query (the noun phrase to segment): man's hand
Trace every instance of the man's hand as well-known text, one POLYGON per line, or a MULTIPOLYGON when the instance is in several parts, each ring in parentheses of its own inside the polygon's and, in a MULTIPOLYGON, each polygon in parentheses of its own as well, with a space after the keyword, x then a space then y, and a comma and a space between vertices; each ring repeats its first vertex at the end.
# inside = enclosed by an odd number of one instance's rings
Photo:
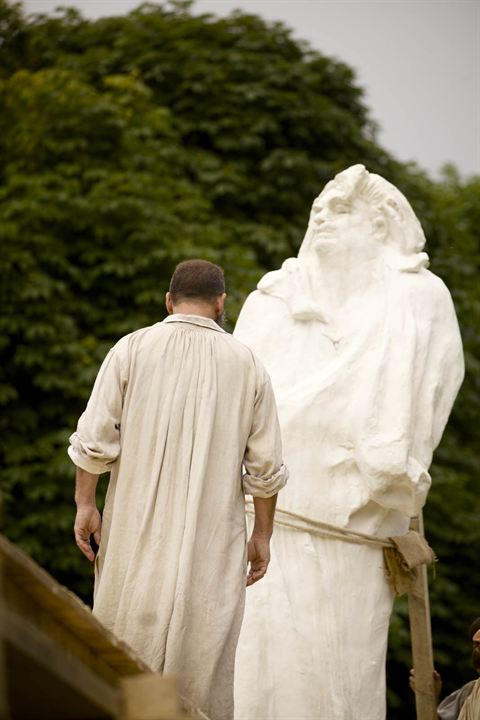
POLYGON ((99 546, 101 537, 101 516, 95 505, 78 506, 74 527, 76 543, 82 552, 90 561, 94 561, 95 555, 90 544, 90 536, 92 533, 96 542, 99 546))
MULTIPOLYGON (((442 684, 442 680, 440 674, 434 669, 433 673, 434 687, 434 691, 437 704, 438 705, 441 692, 442 684)), ((409 676, 409 684, 412 691, 415 692, 416 687, 415 674, 415 670, 411 668, 409 676)))
POLYGON ((92 474, 77 466, 76 475, 76 482, 75 499, 77 506, 77 512, 74 527, 75 536, 77 545, 86 557, 92 562, 95 558, 95 554, 90 544, 90 537, 93 533, 96 544, 100 545, 101 521, 101 517, 99 512, 96 507, 95 493, 99 475, 92 474))
POLYGON ((246 585, 250 586, 262 578, 263 578, 267 571, 268 565, 270 561, 270 551, 269 536, 253 534, 248 542, 248 560, 250 564, 246 585))

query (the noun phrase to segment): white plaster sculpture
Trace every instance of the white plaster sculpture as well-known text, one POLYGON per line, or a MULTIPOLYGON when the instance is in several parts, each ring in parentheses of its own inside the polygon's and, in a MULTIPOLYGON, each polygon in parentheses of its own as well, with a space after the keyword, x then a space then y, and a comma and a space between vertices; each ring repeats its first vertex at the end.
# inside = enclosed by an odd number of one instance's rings
MULTIPOLYGON (((403 534, 424 503, 431 483, 428 469, 464 375, 460 332, 450 295, 442 280, 427 270, 428 256, 422 251, 426 237, 405 196, 385 180, 357 164, 337 175, 314 201, 306 234, 297 258, 286 259, 280 270, 266 274, 244 305, 235 330, 236 337, 252 348, 269 370, 277 400, 284 445, 284 456, 292 479, 279 500, 279 507, 309 519, 383 537, 403 534)), ((247 607, 237 653, 235 686, 236 720, 383 720, 385 716, 385 656, 393 594, 384 577, 382 549, 319 536, 309 531, 279 525, 274 531, 271 566, 265 579, 247 592, 247 607)))

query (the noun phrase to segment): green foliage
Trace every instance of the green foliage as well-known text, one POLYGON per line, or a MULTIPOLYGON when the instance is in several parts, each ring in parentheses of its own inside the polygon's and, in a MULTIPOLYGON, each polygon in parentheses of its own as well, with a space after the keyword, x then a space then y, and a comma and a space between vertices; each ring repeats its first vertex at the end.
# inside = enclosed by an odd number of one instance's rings
MULTIPOLYGON (((2 316, 0 320, 0 445, 6 533, 63 582, 86 598, 91 590, 91 572, 73 544, 73 468, 66 455, 68 437, 88 397, 97 369, 108 348, 123 334, 163 318, 162 296, 176 262, 197 255, 224 265, 229 293, 230 330, 243 300, 261 275, 298 250, 311 201, 330 177, 357 161, 395 183, 410 199, 426 231, 433 268, 452 289, 465 345, 468 374, 432 470, 433 486, 425 514, 427 533, 440 559, 432 586, 432 614, 437 662, 449 689, 468 678, 468 648, 462 631, 478 610, 480 583, 475 561, 480 535, 475 466, 478 443, 479 353, 476 323, 480 301, 477 283, 480 179, 462 180, 448 167, 441 182, 434 183, 415 167, 399 164, 375 142, 375 129, 351 69, 293 40, 287 28, 238 12, 225 19, 191 15, 188 2, 143 5, 126 17, 86 21, 75 10, 25 19, 19 6, 0 0, 0 263, 2 316)), ((406 605, 399 602, 392 623, 389 675, 390 720, 413 718, 407 687, 410 652, 406 605)))

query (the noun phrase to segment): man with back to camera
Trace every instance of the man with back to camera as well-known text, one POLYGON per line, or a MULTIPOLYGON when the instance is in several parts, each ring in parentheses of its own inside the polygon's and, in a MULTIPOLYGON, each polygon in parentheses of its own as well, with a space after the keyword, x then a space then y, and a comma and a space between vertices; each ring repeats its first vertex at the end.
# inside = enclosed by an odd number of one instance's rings
POLYGON ((282 462, 281 440, 273 392, 268 374, 252 352, 220 327, 226 293, 222 268, 202 260, 190 260, 176 266, 165 301, 169 315, 164 321, 122 337, 104 359, 87 406, 70 441, 69 455, 77 467, 75 537, 80 550, 95 563, 94 614, 103 624, 134 649, 154 671, 177 674, 181 692, 213 720, 230 720, 233 716, 233 675, 234 657, 244 609, 246 566, 244 492, 254 496, 255 524, 248 545, 249 570, 246 582, 248 586, 262 578, 268 568, 276 493, 285 485, 288 473, 282 462), (94 503, 98 474, 111 472, 102 519, 94 503), (91 533, 100 547, 96 559, 90 545, 91 533))
MULTIPOLYGON (((475 680, 470 681, 446 697, 439 703, 437 708, 438 720, 478 720, 480 717, 480 677, 475 680)), ((480 673, 480 617, 477 617, 470 626, 469 631, 469 637, 472 643, 472 663, 477 673, 480 673)), ((439 673, 434 670, 434 681, 436 698, 438 703, 441 691, 442 681, 439 673)), ((412 668, 410 671, 410 687, 415 692, 415 672, 412 668)))

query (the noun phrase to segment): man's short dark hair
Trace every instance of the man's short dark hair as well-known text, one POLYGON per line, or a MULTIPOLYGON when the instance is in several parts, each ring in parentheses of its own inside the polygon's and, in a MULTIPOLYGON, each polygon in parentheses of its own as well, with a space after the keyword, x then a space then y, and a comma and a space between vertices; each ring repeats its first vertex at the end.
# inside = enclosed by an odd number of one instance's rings
POLYGON ((172 276, 170 284, 169 290, 173 304, 177 304, 183 300, 201 300, 209 302, 213 302, 217 297, 225 292, 225 288, 224 273, 222 268, 208 261, 197 259, 182 262, 178 264, 172 276))
POLYGON ((473 637, 480 628, 480 617, 477 617, 472 623, 470 626, 469 631, 469 636, 470 640, 474 638, 473 637))

